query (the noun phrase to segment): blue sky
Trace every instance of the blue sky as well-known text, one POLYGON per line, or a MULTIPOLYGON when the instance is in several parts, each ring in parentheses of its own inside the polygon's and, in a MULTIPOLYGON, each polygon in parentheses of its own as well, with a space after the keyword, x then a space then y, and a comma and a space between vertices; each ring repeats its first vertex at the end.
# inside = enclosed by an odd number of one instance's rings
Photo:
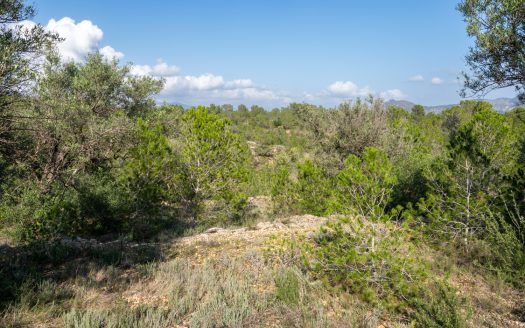
MULTIPOLYGON (((35 0, 38 13, 34 20, 65 35, 68 43, 61 48, 66 57, 78 60, 87 52, 99 48, 110 56, 117 56, 123 63, 132 62, 135 66, 134 73, 161 76, 166 79, 166 88, 159 97, 164 100, 192 104, 205 103, 262 104, 268 107, 283 105, 291 101, 303 101, 329 105, 370 93, 387 98, 404 99, 427 105, 453 103, 459 101, 457 77, 465 68, 464 57, 472 41, 467 38, 462 17, 455 9, 457 0, 350 1, 320 0, 316 1, 269 0, 237 1, 157 1, 114 1, 35 0)), ((489 94, 489 97, 514 96, 512 92, 506 90, 489 94)))

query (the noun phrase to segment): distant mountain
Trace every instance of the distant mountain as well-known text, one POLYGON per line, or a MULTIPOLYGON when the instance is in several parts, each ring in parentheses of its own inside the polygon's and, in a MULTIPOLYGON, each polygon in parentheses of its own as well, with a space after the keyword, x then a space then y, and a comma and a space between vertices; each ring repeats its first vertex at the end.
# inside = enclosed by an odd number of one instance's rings
POLYGON ((511 110, 514 108, 518 107, 523 106, 518 99, 519 98, 496 98, 498 99, 488 100, 486 101, 490 102, 493 106, 494 110, 502 112, 506 112, 511 110))
MULTIPOLYGON (((511 110, 514 108, 522 106, 517 98, 498 98, 496 99, 484 99, 482 100, 492 104, 495 111, 502 112, 506 112, 511 110)), ((393 106, 400 107, 408 111, 410 111, 415 104, 415 103, 409 101, 403 100, 390 100, 386 102, 386 106, 393 106)), ((450 108, 458 104, 447 104, 449 105, 424 106, 426 112, 432 112, 437 113, 441 112, 446 109, 450 108)))
POLYGON ((394 100, 392 99, 388 101, 384 104, 388 107, 399 107, 404 109, 407 111, 411 111, 412 107, 417 104, 404 100, 394 100))

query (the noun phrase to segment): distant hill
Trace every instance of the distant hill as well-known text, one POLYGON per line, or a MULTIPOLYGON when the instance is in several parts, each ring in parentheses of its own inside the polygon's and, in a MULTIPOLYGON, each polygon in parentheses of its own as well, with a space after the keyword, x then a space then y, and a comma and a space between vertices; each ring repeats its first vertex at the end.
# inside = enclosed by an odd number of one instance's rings
MULTIPOLYGON (((511 110, 514 108, 521 106, 519 100, 516 98, 498 98, 494 99, 485 99, 483 100, 492 104, 495 111, 502 112, 506 112, 511 110)), ((410 111, 415 104, 415 103, 409 101, 403 100, 390 100, 386 102, 386 106, 395 106, 400 107, 408 111, 410 111)), ((446 104, 448 105, 427 106, 423 106, 427 112, 431 112, 438 113, 444 110, 452 107, 458 104, 446 104)))
POLYGON ((417 104, 404 100, 393 100, 393 99, 388 101, 384 104, 388 107, 399 107, 404 109, 407 111, 411 111, 412 107, 417 104))

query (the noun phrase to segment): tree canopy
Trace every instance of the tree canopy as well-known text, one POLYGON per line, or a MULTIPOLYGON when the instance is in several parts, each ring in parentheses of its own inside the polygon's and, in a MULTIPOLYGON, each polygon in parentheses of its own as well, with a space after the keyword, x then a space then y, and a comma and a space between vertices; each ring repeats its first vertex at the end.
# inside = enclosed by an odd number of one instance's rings
POLYGON ((464 0, 458 6, 458 10, 464 15, 467 26, 467 34, 475 39, 475 43, 466 57, 466 61, 472 72, 464 74, 465 79, 464 84, 463 95, 474 94, 484 94, 495 89, 509 87, 514 87, 519 94, 520 100, 525 101, 525 0, 464 0))

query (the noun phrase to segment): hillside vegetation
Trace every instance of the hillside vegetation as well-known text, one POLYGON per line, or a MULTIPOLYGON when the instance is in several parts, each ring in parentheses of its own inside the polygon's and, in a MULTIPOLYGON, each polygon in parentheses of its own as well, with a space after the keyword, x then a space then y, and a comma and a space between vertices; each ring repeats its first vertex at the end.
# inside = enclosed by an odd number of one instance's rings
POLYGON ((186 109, 176 105, 156 103, 153 97, 162 90, 164 80, 130 75, 130 67, 93 52, 84 62, 63 62, 53 48, 58 37, 36 27, 30 31, 6 25, 30 18, 34 11, 17 0, 0 2, 1 39, 0 70, 0 324, 5 327, 525 327, 525 108, 517 108, 505 113, 496 112, 488 102, 465 101, 440 113, 425 113, 423 106, 414 106, 410 112, 370 96, 330 108, 303 103, 267 110, 258 106, 209 105, 186 109))

